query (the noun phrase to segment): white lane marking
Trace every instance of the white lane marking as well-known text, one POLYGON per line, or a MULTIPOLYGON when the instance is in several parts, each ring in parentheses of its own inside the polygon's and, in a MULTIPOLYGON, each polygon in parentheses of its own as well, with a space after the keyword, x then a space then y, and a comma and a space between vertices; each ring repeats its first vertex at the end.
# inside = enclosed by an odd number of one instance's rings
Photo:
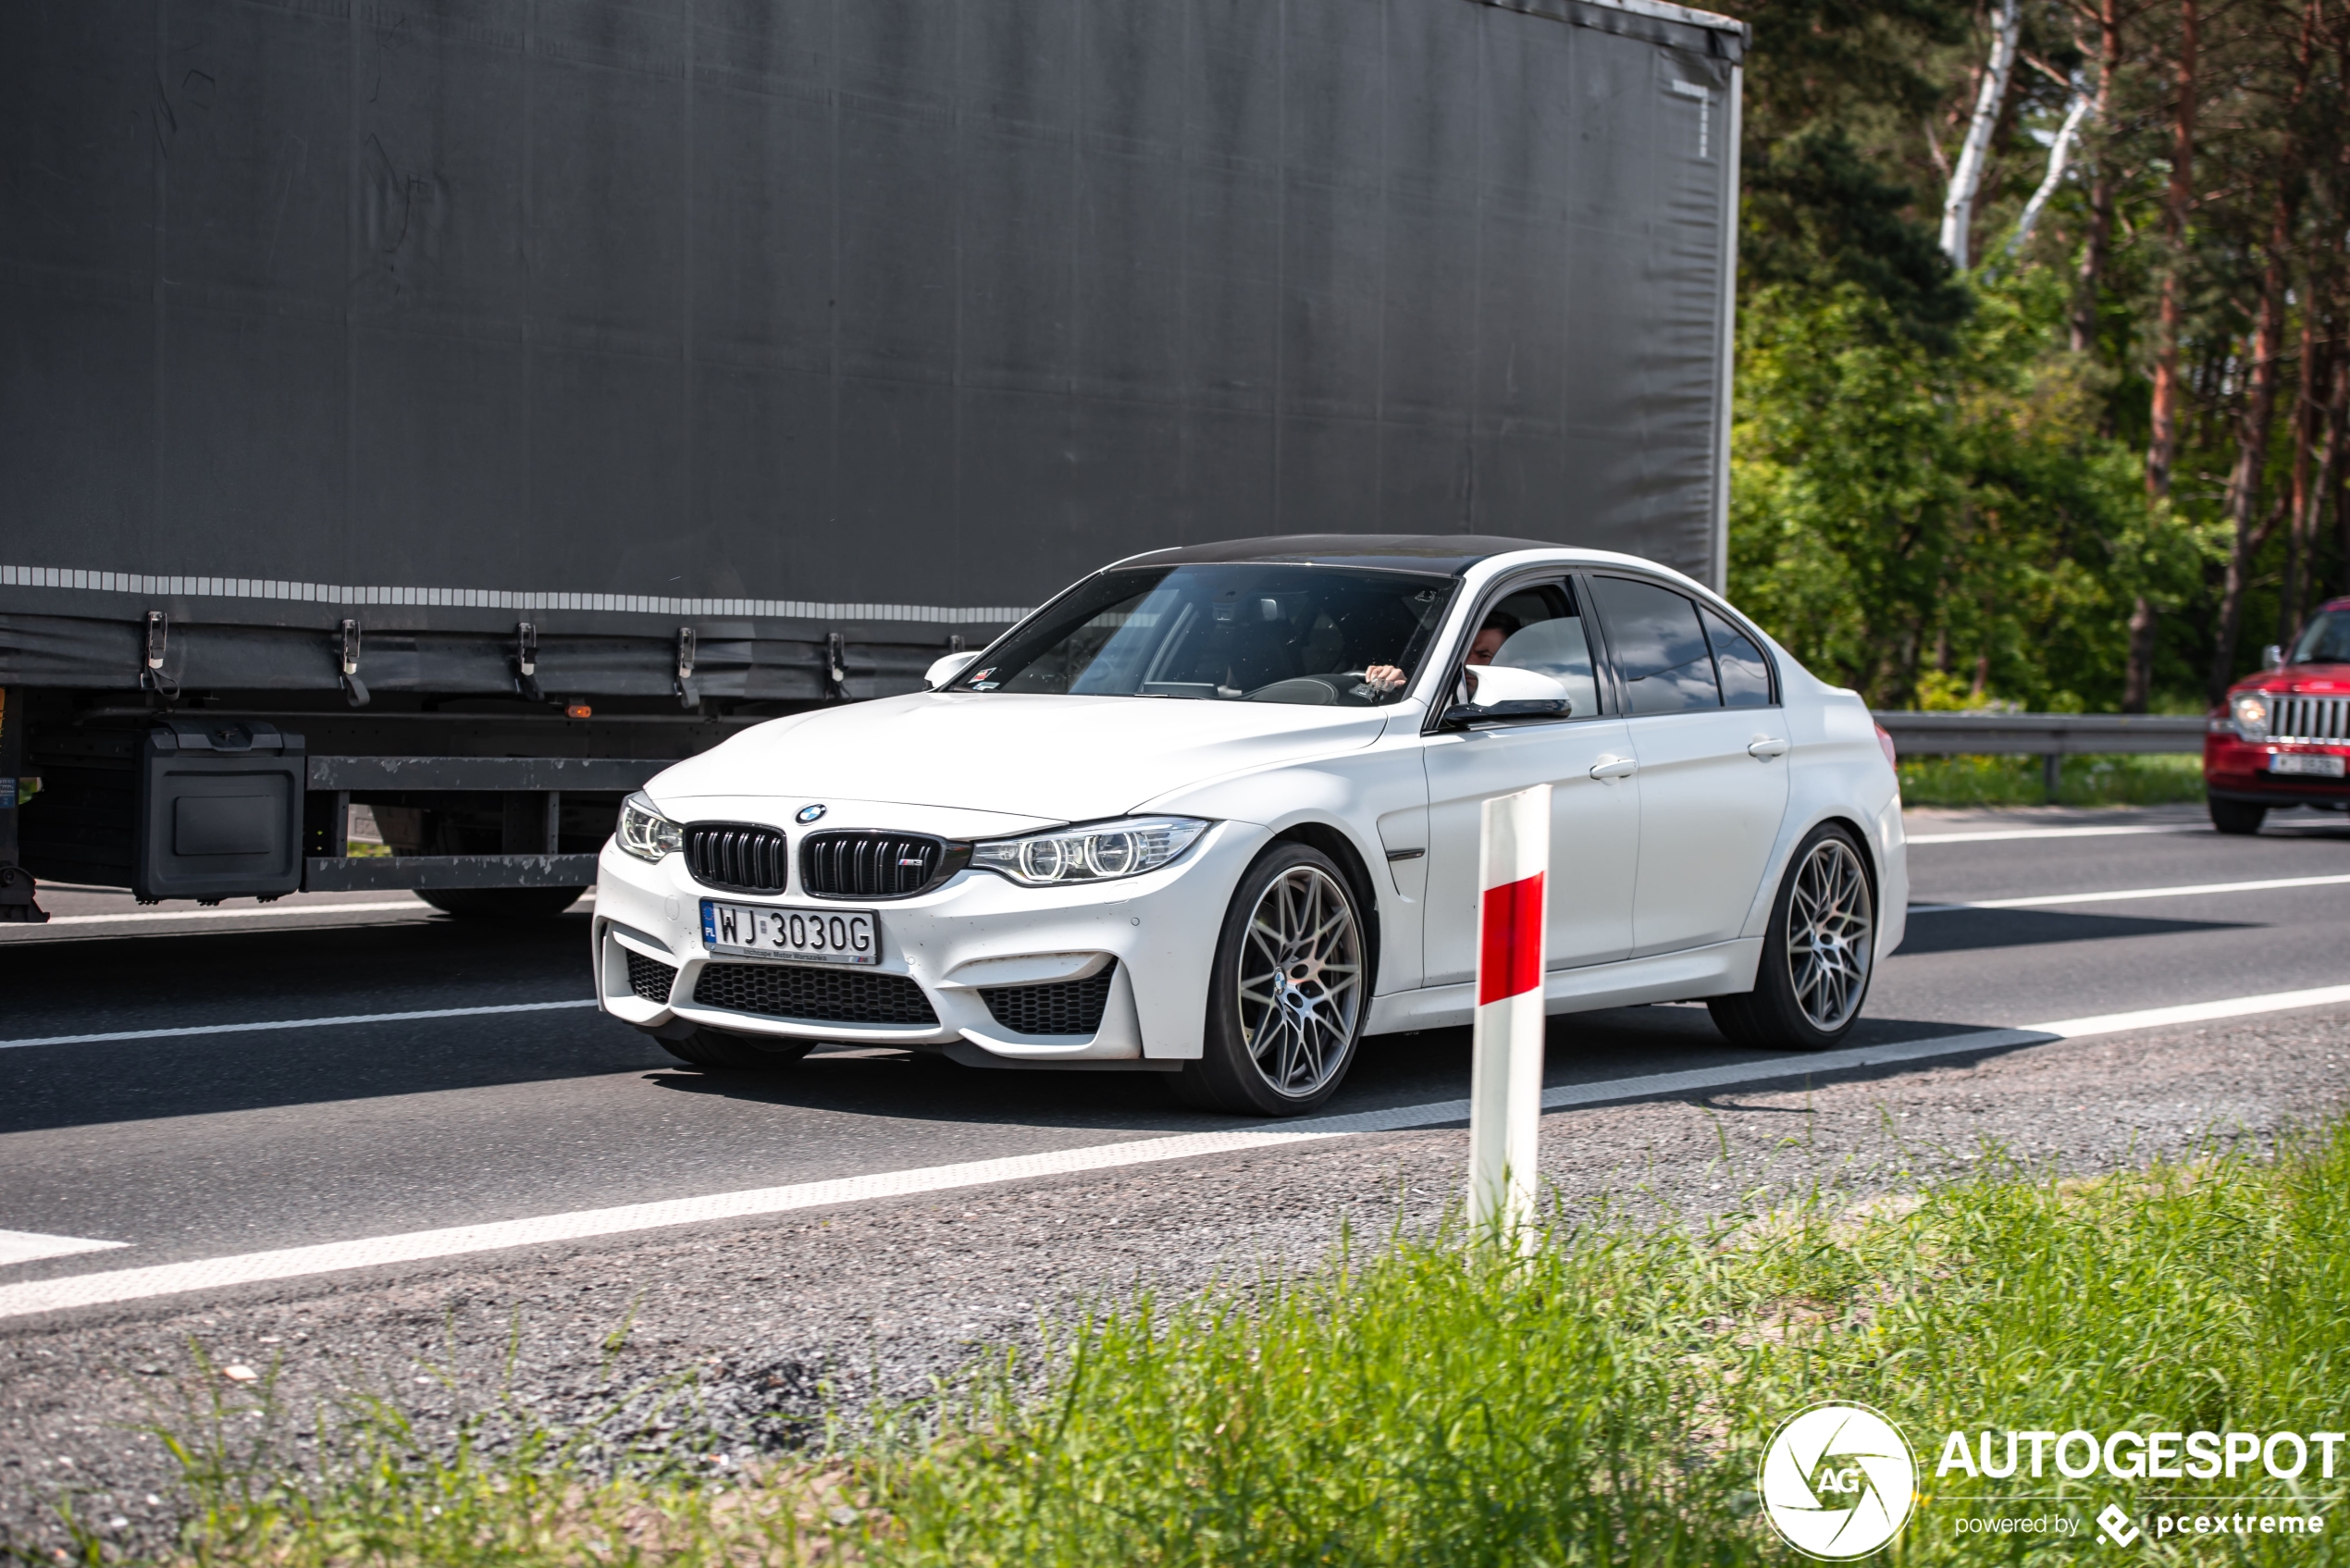
POLYGON ((2320 876, 2130 889, 2094 893, 2048 895, 1964 902, 1909 906, 1910 914, 2032 907, 2311 887, 2350 883, 2350 873, 2320 876))
MULTIPOLYGON (((1143 1138, 1109 1144, 212 1258, 0 1286, 0 1318, 546 1243, 578 1241, 713 1220, 748 1218, 798 1210, 1225 1154, 1246 1153, 1366 1133, 1398 1130, 1466 1119, 1468 1101, 1454 1100, 1215 1132, 1143 1138)), ((1914 1062, 2123 1031, 2350 1002, 2349 984, 1810 1054, 1553 1087, 1542 1095, 1545 1110, 1699 1092, 1873 1066, 1914 1062)))
POLYGON ((266 906, 251 908, 205 908, 174 911, 145 911, 88 915, 53 916, 40 926, 24 929, 42 930, 66 925, 247 919, 327 913, 378 912, 399 910, 437 913, 432 907, 415 898, 402 900, 311 904, 280 907, 266 906))
POLYGON ((125 1247, 125 1242, 0 1229, 0 1266, 56 1257, 125 1247))
POLYGON ((0 1040, 0 1049, 66 1044, 81 1044, 152 1039, 329 1027, 592 1007, 597 1002, 592 998, 523 1004, 517 1004, 209 1025, 4 1040, 0 1040))
POLYGON ((2207 833, 2211 831, 2207 824, 2167 824, 2028 828, 1906 834, 1906 843, 1911 846, 1986 842, 2032 839, 2207 833))
POLYGON ((2200 1003, 2187 1004, 2120 1013, 2091 1016, 2027 1027, 2066 1038, 2072 1038, 2229 1019, 2350 1002, 2350 985, 2338 985, 2200 1003))

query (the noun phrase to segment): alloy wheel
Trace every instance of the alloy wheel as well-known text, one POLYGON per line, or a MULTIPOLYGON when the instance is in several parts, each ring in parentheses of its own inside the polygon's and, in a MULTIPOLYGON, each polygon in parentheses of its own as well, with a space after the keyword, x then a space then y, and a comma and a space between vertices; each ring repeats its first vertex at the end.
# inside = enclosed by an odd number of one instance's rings
POLYGON ((1321 1090, 1344 1066, 1359 1012, 1362 967, 1360 932, 1353 904, 1336 881, 1316 866, 1292 866, 1267 886, 1252 910, 1238 959, 1238 1005, 1242 1035, 1255 1069, 1268 1086, 1284 1096, 1307 1097, 1321 1090))
POLYGON ((1873 907, 1866 875, 1856 853, 1840 836, 1823 837, 1800 868, 1787 910, 1787 954, 1794 1001, 1812 1026, 1827 1033, 1838 1031, 1850 1020, 1865 995, 1873 946, 1873 907))

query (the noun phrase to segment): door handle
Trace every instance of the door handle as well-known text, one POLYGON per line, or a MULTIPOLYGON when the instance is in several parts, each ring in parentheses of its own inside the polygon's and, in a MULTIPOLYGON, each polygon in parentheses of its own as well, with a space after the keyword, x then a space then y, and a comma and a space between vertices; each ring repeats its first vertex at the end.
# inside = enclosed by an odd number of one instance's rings
POLYGON ((1639 765, 1635 759, 1609 755, 1602 755, 1589 771, 1589 776, 1597 780, 1609 781, 1630 776, 1636 772, 1639 765))
POLYGON ((1786 754, 1790 748, 1790 743, 1787 738, 1770 737, 1758 737, 1747 748, 1749 755, 1759 760, 1766 760, 1786 754))

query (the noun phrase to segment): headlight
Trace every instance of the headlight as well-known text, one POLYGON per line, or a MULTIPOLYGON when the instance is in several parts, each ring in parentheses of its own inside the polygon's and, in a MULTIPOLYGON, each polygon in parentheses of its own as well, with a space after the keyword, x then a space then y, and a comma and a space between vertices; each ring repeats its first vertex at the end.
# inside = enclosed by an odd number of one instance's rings
POLYGON ((1179 858, 1210 823, 1203 820, 1177 818, 1132 818, 1023 837, 975 844, 971 865, 999 871, 1024 885, 1049 885, 1118 879, 1154 870, 1179 858))
POLYGON ((616 834, 617 842, 625 852, 648 861, 658 861, 667 855, 679 852, 683 846, 681 827, 660 814, 647 796, 640 792, 630 795, 621 808, 616 834))
POLYGON ((2269 696, 2265 693, 2248 692, 2237 695, 2231 700, 2231 711, 2237 731, 2245 739, 2257 741, 2268 738, 2270 711, 2269 696))

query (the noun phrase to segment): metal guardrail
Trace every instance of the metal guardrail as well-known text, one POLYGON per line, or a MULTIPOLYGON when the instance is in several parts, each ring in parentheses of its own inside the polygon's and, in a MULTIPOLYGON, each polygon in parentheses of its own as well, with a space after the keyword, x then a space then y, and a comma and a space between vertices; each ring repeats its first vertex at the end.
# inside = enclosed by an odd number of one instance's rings
POLYGON ((1893 738, 1898 752, 1906 756, 1984 755, 2182 754, 2201 752, 2208 721, 2203 716, 1962 712, 1882 710, 1873 715, 1893 738))
POLYGON ((2071 714, 1880 710, 1873 717, 1890 735, 1899 756, 2037 755, 2043 758, 2044 788, 2049 801, 2057 797, 2062 757, 2069 755, 2121 754, 2200 754, 2209 721, 2202 715, 2071 714))

